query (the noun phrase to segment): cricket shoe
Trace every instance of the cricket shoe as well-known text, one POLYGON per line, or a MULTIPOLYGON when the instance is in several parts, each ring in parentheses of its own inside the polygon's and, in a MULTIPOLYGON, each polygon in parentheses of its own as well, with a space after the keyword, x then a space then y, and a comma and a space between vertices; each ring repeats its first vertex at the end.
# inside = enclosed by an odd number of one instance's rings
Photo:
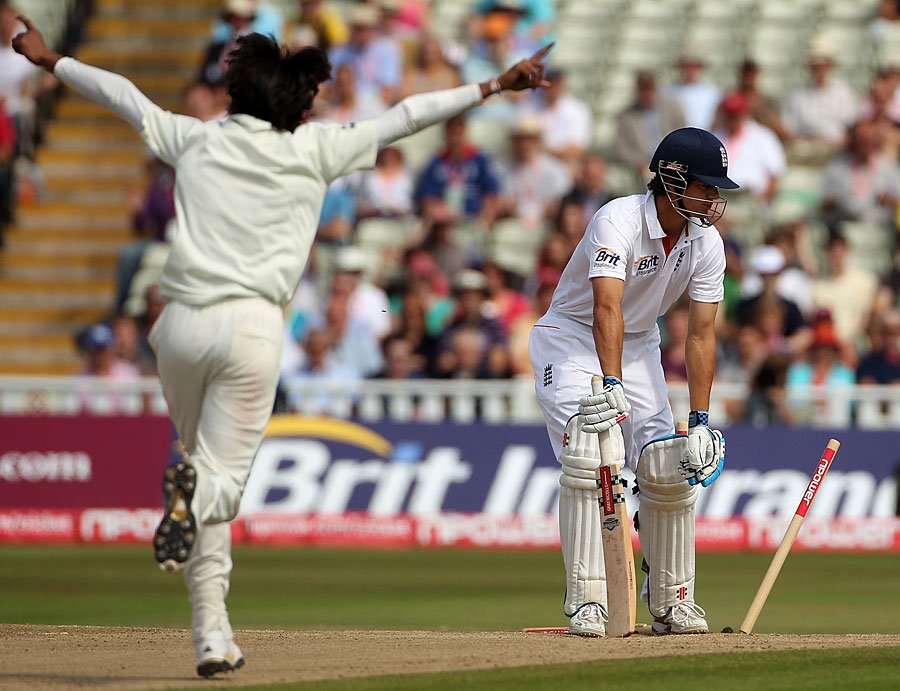
POLYGON ((244 666, 245 662, 240 648, 231 640, 208 640, 196 644, 197 674, 202 677, 211 677, 222 672, 232 672, 244 666))
POLYGON ((656 618, 652 625, 653 633, 658 634, 703 634, 708 633, 708 625, 705 619, 705 611, 693 602, 681 602, 669 608, 664 616, 656 618))
POLYGON ((570 621, 568 633, 586 637, 605 637, 606 633, 605 628, 605 624, 608 620, 608 616, 605 608, 600 604, 591 602, 583 605, 570 617, 570 621))
POLYGON ((197 534, 197 523, 191 508, 191 504, 196 487, 197 475, 195 467, 185 463, 178 463, 165 469, 163 481, 163 491, 165 502, 165 513, 155 533, 154 542, 155 557, 162 570, 172 573, 182 570, 189 559, 197 534))

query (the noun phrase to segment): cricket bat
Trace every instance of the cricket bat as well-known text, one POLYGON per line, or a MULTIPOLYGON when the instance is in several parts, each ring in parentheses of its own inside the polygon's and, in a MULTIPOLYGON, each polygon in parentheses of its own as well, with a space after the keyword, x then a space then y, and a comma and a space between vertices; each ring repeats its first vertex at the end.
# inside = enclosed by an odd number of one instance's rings
MULTIPOLYGON (((611 430, 598 434, 603 465, 598 468, 599 507, 601 522, 601 531, 607 582, 607 606, 609 619, 606 626, 606 634, 611 637, 625 637, 634 633, 636 621, 636 603, 635 570, 631 536, 631 526, 625 502, 624 486, 621 476, 624 458, 620 445, 610 438, 612 434, 621 434, 621 429, 616 427, 611 430)), ((601 377, 595 375, 592 379, 592 388, 594 395, 602 392, 603 385, 601 377)))

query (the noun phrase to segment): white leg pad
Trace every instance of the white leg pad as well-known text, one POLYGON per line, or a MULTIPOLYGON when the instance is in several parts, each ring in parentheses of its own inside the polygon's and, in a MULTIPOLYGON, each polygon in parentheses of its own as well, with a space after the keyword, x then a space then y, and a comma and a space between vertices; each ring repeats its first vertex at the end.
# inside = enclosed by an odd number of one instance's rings
POLYGON ((648 579, 649 609, 654 616, 662 617, 671 606, 684 601, 693 602, 695 577, 694 510, 698 489, 688 484, 679 470, 679 462, 687 448, 687 436, 678 436, 649 443, 641 453, 636 474, 639 487, 639 532, 643 553, 649 569, 648 579))
POLYGON ((560 459, 562 467, 559 513, 560 539, 566 573, 566 597, 564 607, 565 614, 571 616, 585 603, 592 602, 607 606, 607 594, 596 477, 600 461, 600 449, 597 434, 581 432, 579 419, 577 415, 569 419, 560 459))

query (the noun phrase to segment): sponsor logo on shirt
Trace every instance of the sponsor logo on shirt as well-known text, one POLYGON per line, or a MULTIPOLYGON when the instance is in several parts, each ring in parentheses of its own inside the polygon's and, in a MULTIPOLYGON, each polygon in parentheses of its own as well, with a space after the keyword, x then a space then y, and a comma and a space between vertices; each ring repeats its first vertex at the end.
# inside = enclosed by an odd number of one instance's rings
POLYGON ((659 256, 654 254, 644 256, 635 261, 635 276, 646 276, 657 272, 659 265, 659 256))
POLYGON ((594 267, 605 265, 616 268, 621 261, 620 255, 610 248, 602 247, 595 251, 594 267))

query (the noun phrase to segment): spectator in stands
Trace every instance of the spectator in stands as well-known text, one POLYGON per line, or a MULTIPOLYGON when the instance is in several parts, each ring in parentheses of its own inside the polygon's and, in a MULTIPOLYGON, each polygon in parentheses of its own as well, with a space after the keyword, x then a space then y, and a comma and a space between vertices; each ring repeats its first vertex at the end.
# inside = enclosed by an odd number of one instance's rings
MULTIPOLYGON (((493 14, 486 16, 482 24, 481 36, 460 66, 461 78, 464 83, 481 82, 530 54, 529 47, 518 42, 511 31, 510 24, 502 17, 493 14)), ((494 99, 471 112, 471 117, 507 121, 512 121, 515 117, 517 105, 522 101, 522 94, 505 93, 502 98, 494 99)))
POLYGON ((483 258, 476 248, 469 246, 455 237, 453 224, 445 221, 435 221, 425 224, 425 236, 421 243, 415 246, 414 249, 426 252, 433 257, 444 276, 454 276, 460 271, 477 264, 483 258))
POLYGON ((227 70, 227 59, 237 46, 237 39, 254 32, 254 24, 256 20, 258 7, 256 0, 225 0, 220 13, 223 31, 215 30, 207 47, 199 75, 199 80, 215 83, 223 81, 227 70))
POLYGON ((856 375, 859 384, 900 384, 900 310, 890 309, 881 314, 872 333, 872 350, 859 364, 856 375))
POLYGON ((416 356, 412 342, 399 335, 390 335, 385 340, 382 346, 382 351, 384 366, 382 370, 373 377, 379 379, 400 380, 420 379, 425 376, 420 366, 421 362, 416 356))
MULTIPOLYGON (((437 355, 438 339, 437 333, 443 332, 443 323, 433 332, 429 330, 429 313, 434 314, 434 310, 429 309, 428 297, 418 292, 411 286, 403 295, 396 327, 389 337, 402 338, 411 344, 412 351, 416 369, 425 372, 428 376, 432 375, 437 355)), ((452 309, 452 301, 448 300, 448 307, 452 309)))
MULTIPOLYGON (((721 97, 721 93, 717 87, 703 79, 703 72, 705 65, 703 58, 697 54, 691 53, 685 53, 678 59, 679 79, 664 90, 665 95, 678 101, 681 106, 686 126, 707 129, 711 128, 721 97)), ((663 130, 662 137, 668 132, 663 130)))
POLYGON ((655 76, 651 71, 643 70, 636 74, 634 102, 617 116, 617 135, 614 147, 617 160, 628 167, 641 180, 647 179, 650 174, 648 168, 650 160, 657 146, 665 135, 686 125, 686 120, 682 105, 676 97, 664 96, 659 95, 655 76))
POLYGON ((382 35, 379 30, 380 14, 379 8, 372 5, 361 4, 354 7, 350 14, 351 36, 348 42, 331 50, 329 55, 334 69, 349 63, 356 75, 358 91, 361 97, 366 98, 378 97, 384 104, 392 105, 400 98, 402 83, 402 57, 400 49, 395 41, 382 35))
POLYGON ((316 235, 316 240, 326 246, 336 247, 345 245, 350 239, 356 219, 356 196, 348 178, 343 178, 335 181, 327 189, 320 214, 316 235))
POLYGON ((380 341, 391 331, 391 319, 388 310, 389 304, 385 291, 364 278, 364 272, 370 268, 367 256, 357 247, 350 246, 340 249, 335 260, 335 271, 331 289, 332 293, 346 293, 349 297, 349 312, 351 316, 368 324, 373 334, 380 341))
POLYGON ((529 339, 531 330, 538 319, 546 313, 550 306, 553 294, 559 279, 559 273, 552 269, 539 272, 536 276, 536 287, 534 300, 528 311, 522 314, 512 323, 509 335, 510 369, 512 376, 523 375, 534 376, 529 353, 529 339))
POLYGON ((578 165, 591 143, 593 134, 591 111, 587 105, 568 91, 568 79, 566 73, 559 69, 552 69, 544 77, 550 84, 549 88, 535 93, 534 98, 541 126, 544 147, 549 153, 567 163, 571 172, 576 174, 578 165))
POLYGON ((739 67, 737 84, 734 92, 742 94, 747 100, 749 115, 755 121, 773 131, 781 141, 786 141, 789 136, 781 117, 780 107, 776 100, 762 92, 758 84, 760 69, 758 63, 751 59, 745 59, 739 67))
MULTIPOLYGON (((799 263, 798 242, 797 237, 801 228, 809 230, 803 222, 778 227, 771 234, 766 245, 756 248, 755 252, 770 252, 768 245, 776 248, 784 259, 784 268, 778 275, 777 290, 779 295, 796 303, 803 315, 811 317, 812 305, 812 272, 805 271, 799 263)), ((762 282, 760 276, 752 270, 745 273, 741 282, 741 294, 746 297, 751 297, 760 293, 762 289, 762 282)))
POLYGON ((203 79, 198 79, 189 84, 185 91, 183 101, 183 114, 205 121, 219 119, 226 116, 229 102, 229 97, 223 81, 213 82, 203 79))
POLYGON ((549 40, 556 17, 555 9, 553 0, 479 0, 475 7, 476 16, 484 17, 499 16, 509 23, 511 32, 528 44, 536 48, 549 40))
POLYGON ((822 213, 832 232, 838 231, 843 221, 856 221, 874 225, 873 231, 893 235, 895 231, 895 221, 897 206, 900 201, 900 168, 897 161, 881 154, 878 129, 872 121, 859 121, 851 127, 846 151, 826 166, 823 184, 822 213))
MULTIPOLYGON (((562 200, 560 211, 560 219, 568 205, 573 204, 580 206, 582 214, 581 228, 578 232, 578 240, 580 240, 585 228, 597 210, 614 197, 607 183, 607 163, 602 155, 596 152, 587 154, 583 157, 577 181, 573 188, 562 200)), ((559 219, 556 226, 566 235, 567 231, 563 227, 559 219)))
POLYGON ((333 336, 327 328, 313 328, 307 334, 302 344, 303 352, 302 365, 284 376, 279 388, 286 391, 285 396, 289 409, 311 414, 324 413, 328 411, 334 398, 332 387, 353 389, 360 380, 357 371, 342 364, 335 358, 333 336), (288 387, 283 386, 285 380, 308 383, 301 393, 295 393, 288 387))
POLYGON ((460 77, 458 71, 446 60, 440 41, 433 34, 426 34, 421 37, 416 51, 415 58, 407 67, 404 73, 402 92, 404 96, 440 89, 451 88, 460 84, 460 77))
POLYGON ((816 315, 813 324, 813 338, 804 359, 792 363, 788 370, 786 384, 788 398, 794 410, 798 412, 805 421, 819 420, 845 423, 849 420, 851 397, 847 389, 855 384, 855 373, 841 361, 842 345, 837 338, 831 316, 826 310, 816 315), (813 393, 812 401, 802 394, 809 388, 813 393), (832 418, 837 413, 837 419, 832 418))
POLYGON ((865 331, 866 324, 873 304, 877 288, 877 278, 872 272, 850 264, 850 247, 846 238, 838 233, 830 235, 826 249, 826 267, 823 275, 813 284, 813 301, 815 309, 828 309, 833 316, 836 334, 839 340, 851 347, 857 346, 865 331))
POLYGON ((875 42, 879 47, 883 46, 889 26, 896 24, 900 19, 900 2, 897 0, 879 0, 876 15, 869 24, 869 30, 875 42))
POLYGON ((88 376, 106 377, 119 380, 133 380, 140 377, 140 372, 136 366, 118 357, 115 336, 109 325, 103 322, 98 322, 88 327, 77 339, 77 344, 84 354, 86 359, 85 366, 80 374, 88 376))
POLYGON ((482 272, 486 278, 489 297, 490 311, 503 327, 506 334, 509 335, 514 323, 521 317, 531 311, 531 303, 524 294, 512 287, 510 273, 494 261, 486 261, 482 267, 482 272))
POLYGON ((729 157, 729 174, 740 187, 742 193, 751 193, 759 203, 766 204, 772 200, 776 191, 779 178, 784 174, 786 167, 785 151, 774 131, 750 118, 750 101, 742 92, 731 92, 720 103, 718 114, 718 126, 714 132, 724 144, 729 157))
POLYGON ((543 276, 548 276, 551 272, 559 277, 571 257, 577 242, 573 244, 571 240, 560 232, 552 232, 545 240, 539 252, 536 273, 543 276))
POLYGON ((584 207, 569 194, 561 201, 560 208, 554 223, 553 232, 561 235, 572 250, 582 238, 589 218, 585 221, 584 207))
POLYGON ((129 295, 133 278, 138 273, 146 249, 149 243, 169 243, 170 225, 175 217, 175 203, 174 196, 175 176, 174 169, 157 159, 152 158, 147 161, 147 165, 150 181, 144 192, 133 192, 128 195, 127 202, 132 215, 132 227, 135 235, 134 240, 120 249, 117 271, 117 291, 114 306, 115 314, 122 313, 129 295))
POLYGON ((298 0, 298 15, 296 21, 289 31, 288 42, 292 48, 298 47, 299 42, 306 45, 305 38, 307 32, 311 32, 314 39, 312 44, 321 49, 328 51, 337 46, 344 45, 349 39, 349 31, 341 15, 324 0, 298 0))
POLYGON ((122 314, 115 317, 112 322, 112 329, 116 346, 115 351, 117 357, 124 361, 134 365, 142 376, 153 376, 157 375, 156 366, 156 359, 152 349, 146 339, 146 334, 143 330, 141 320, 129 315, 122 314))
POLYGON ((38 71, 28 60, 14 51, 11 45, 12 39, 21 29, 17 18, 18 10, 9 0, 0 0, 0 100, 4 100, 4 109, 15 125, 17 147, 15 151, 16 156, 21 153, 30 154, 30 148, 33 125, 35 88, 38 71))
POLYGON ((749 386, 753 373, 757 371, 763 360, 772 352, 761 331, 757 326, 751 323, 743 325, 738 327, 732 340, 722 342, 723 350, 717 361, 716 382, 744 384, 749 386))
POLYGON ((854 121, 859 110, 857 94, 844 82, 832 76, 834 64, 835 50, 830 42, 821 38, 813 41, 808 54, 808 63, 811 79, 807 85, 788 93, 783 115, 784 124, 790 136, 789 154, 794 159, 812 164, 824 162, 844 145, 846 138, 846 130, 854 121))
POLYGON ((665 344, 661 349, 661 360, 666 382, 688 382, 685 354, 688 332, 689 306, 688 302, 681 301, 671 307, 665 318, 665 344))
POLYGON ((875 124, 879 132, 879 137, 883 144, 879 149, 882 154, 896 160, 900 151, 900 66, 890 65, 879 70, 873 79, 867 98, 861 107, 857 119, 859 121, 869 121, 875 124))
POLYGON ((345 124, 370 118, 375 117, 385 109, 385 105, 381 100, 377 91, 371 90, 363 92, 358 89, 358 83, 353 64, 347 62, 335 68, 332 81, 327 84, 324 102, 320 102, 321 110, 319 119, 326 123, 345 124))
POLYGON ((533 230, 541 229, 557 215, 562 197, 570 191, 572 184, 568 169, 561 161, 543 151, 541 122, 534 114, 525 114, 515 123, 511 135, 511 162, 503 178, 505 182, 504 197, 500 213, 515 217, 526 227, 533 230))
POLYGON ((17 143, 16 129, 12 119, 5 110, 5 98, 0 94, 0 247, 4 246, 6 227, 13 221, 15 204, 15 182, 14 168, 17 143))
POLYGON ((233 36, 233 26, 229 12, 234 11, 241 13, 248 13, 252 11, 252 23, 250 27, 250 31, 272 37, 278 42, 282 41, 284 34, 284 18, 282 12, 274 3, 257 0, 247 0, 241 3, 234 3, 226 2, 214 25, 211 43, 227 43, 233 36))
POLYGON ((742 419, 760 428, 782 424, 793 425, 796 421, 796 417, 788 402, 786 387, 787 373, 790 362, 783 354, 773 353, 765 358, 752 379, 750 392, 744 407, 742 419))
POLYGON ((361 378, 371 377, 382 369, 383 364, 380 343, 372 329, 374 324, 357 313, 351 315, 350 304, 352 295, 349 284, 341 282, 334 285, 324 312, 324 326, 330 333, 333 345, 332 352, 335 362, 354 372, 361 378))
POLYGON ((506 335, 501 323, 493 317, 485 316, 489 313, 487 301, 489 297, 487 280, 480 271, 470 269, 459 272, 453 279, 453 288, 457 301, 457 313, 440 339, 436 364, 436 371, 439 376, 457 376, 462 367, 466 378, 491 378, 504 377, 508 374, 509 360, 506 335), (476 368, 473 358, 476 351, 481 355, 476 368))
POLYGON ((754 324, 758 325, 775 350, 785 350, 792 353, 799 353, 805 350, 809 342, 811 335, 799 308, 793 301, 781 296, 778 291, 778 283, 780 275, 785 266, 784 257, 777 248, 770 246, 761 246, 754 250, 747 263, 748 268, 759 276, 761 281, 761 290, 757 295, 743 299, 738 303, 735 313, 735 319, 739 325, 754 324))
POLYGON ((413 210, 413 179, 406 167, 402 150, 396 147, 387 147, 380 150, 376 159, 375 168, 363 174, 357 214, 359 218, 371 217, 402 218, 410 215, 413 210))
POLYGON ((466 118, 461 115, 449 119, 445 125, 445 146, 425 168, 418 182, 415 198, 425 221, 439 223, 453 223, 461 221, 475 221, 489 228, 496 219, 500 203, 500 182, 498 174, 490 157, 469 142, 466 136, 466 118))

